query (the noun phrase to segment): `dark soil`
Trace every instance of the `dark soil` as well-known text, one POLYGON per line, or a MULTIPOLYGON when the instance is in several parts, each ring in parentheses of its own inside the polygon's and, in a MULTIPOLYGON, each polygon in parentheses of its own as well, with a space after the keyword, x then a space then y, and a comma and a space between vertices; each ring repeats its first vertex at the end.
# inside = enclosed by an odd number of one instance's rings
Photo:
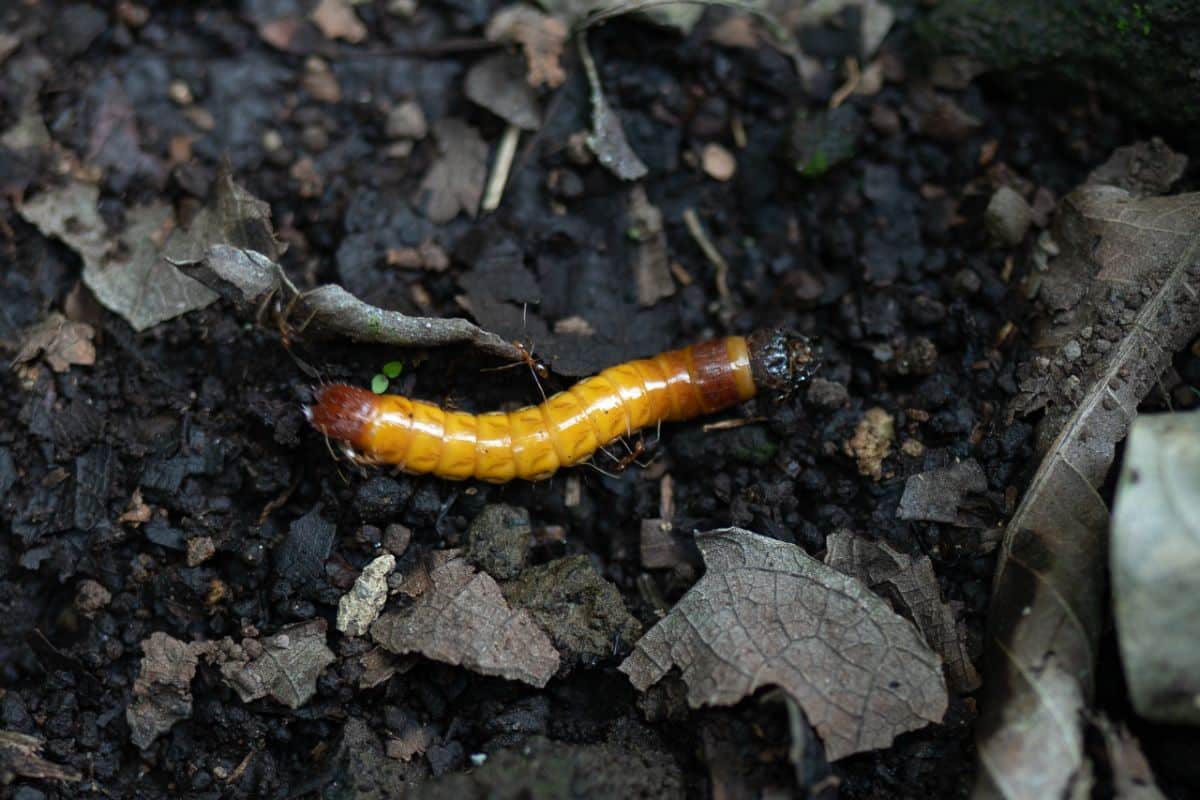
MULTIPOLYGON (((0 67, 0 130, 11 126, 30 97, 56 141, 105 170, 101 211, 114 222, 139 202, 165 198, 186 216, 198 208, 222 161, 246 189, 268 202, 288 251, 282 262, 300 287, 336 281, 370 302, 414 313, 461 316, 464 300, 483 326, 534 346, 555 371, 546 392, 602 366, 704 338, 780 324, 821 339, 824 382, 781 401, 764 397, 730 414, 756 420, 735 430, 705 432, 700 420, 647 436, 652 463, 609 477, 592 468, 568 470, 543 483, 495 486, 366 473, 334 458, 300 411, 312 381, 298 359, 328 378, 364 385, 389 361, 405 362, 393 389, 475 411, 539 399, 528 369, 484 372, 498 363, 464 348, 416 352, 295 340, 289 352, 274 325, 253 325, 223 302, 136 334, 119 317, 84 303, 97 332, 95 366, 3 374, 0 398, 0 610, 0 727, 45 738, 45 757, 83 772, 78 786, 19 778, 2 791, 14 797, 382 797, 419 784, 432 796, 518 795, 504 764, 537 796, 799 793, 784 706, 756 698, 733 708, 687 711, 671 683, 642 701, 615 668, 632 644, 597 662, 575 664, 541 690, 414 657, 376 688, 359 688, 365 644, 332 629, 338 601, 393 524, 412 530, 411 553, 465 545, 469 521, 493 501, 527 509, 538 541, 533 561, 585 553, 647 626, 697 579, 697 563, 646 571, 639 556, 640 521, 659 516, 661 476, 672 476, 677 530, 737 525, 823 553, 826 535, 844 528, 932 558, 944 597, 956 606, 977 655, 994 563, 995 535, 1033 470, 1031 426, 1005 417, 1027 317, 1010 251, 989 246, 981 217, 994 187, 1023 179, 1061 196, 1137 131, 1098 108, 1091 97, 1002 92, 981 81, 945 94, 981 124, 951 134, 921 126, 913 103, 924 73, 903 18, 884 44, 888 79, 877 94, 847 100, 867 123, 851 159, 814 178, 793 170, 786 149, 794 112, 827 108, 855 39, 833 24, 803 42, 826 72, 806 90, 777 50, 718 47, 706 34, 726 13, 715 8, 688 38, 621 17, 589 36, 608 95, 649 172, 644 189, 663 215, 671 254, 693 281, 653 307, 638 308, 631 277, 627 186, 596 164, 576 164, 566 141, 588 124, 587 88, 575 58, 537 136, 525 135, 499 211, 435 227, 409 203, 437 150, 427 137, 404 159, 385 158, 387 107, 415 97, 429 119, 463 117, 494 145, 504 124, 466 99, 460 84, 477 50, 409 51, 480 36, 494 3, 424 4, 410 20, 386 13, 382 1, 355 6, 371 35, 356 46, 298 37, 290 54, 267 45, 250 20, 259 5, 147 3, 145 24, 130 24, 131 11, 48 1, 4 4, 0 25, 23 43, 0 67), (147 636, 159 630, 185 642, 265 633, 320 616, 337 659, 319 678, 317 696, 296 711, 268 699, 244 703, 202 662, 192 684, 193 712, 143 752, 132 744, 125 714, 147 636), (907 475, 975 458, 989 481, 971 527, 898 521, 896 511, 907 475), (870 407, 893 415, 897 438, 878 478, 863 475, 844 447, 870 407), (319 569, 282 545, 293 522, 314 511, 337 528, 319 569), (444 273, 387 266, 379 254, 430 239, 450 254, 444 273), (681 220, 693 208, 731 267, 724 306, 711 267, 681 220), (738 154, 736 178, 720 184, 695 166, 702 146, 715 140, 738 154), (406 762, 384 756, 383 743, 417 725, 435 733, 425 753, 406 762), (341 88, 337 102, 320 102, 304 79, 319 54, 341 88), (182 80, 213 124, 199 129, 168 91, 182 80), (76 598, 85 579, 100 583, 112 599, 97 610, 76 598), (554 323, 577 316, 591 325, 591 340, 553 334, 554 323), (141 526, 118 523, 138 491, 154 516, 141 526), (211 537, 216 555, 189 567, 188 540, 211 537), (169 162, 181 136, 190 139, 190 158, 169 162), (746 131, 743 150, 730 134, 733 119, 746 131)), ((79 257, 17 216, 13 199, 56 181, 55 164, 0 163, 0 338, 19 343, 22 329, 64 305, 80 279, 79 257)), ((843 797, 953 797, 966 795, 973 772, 974 697, 954 697, 944 723, 901 737, 889 750, 847 758, 833 767, 843 797)))

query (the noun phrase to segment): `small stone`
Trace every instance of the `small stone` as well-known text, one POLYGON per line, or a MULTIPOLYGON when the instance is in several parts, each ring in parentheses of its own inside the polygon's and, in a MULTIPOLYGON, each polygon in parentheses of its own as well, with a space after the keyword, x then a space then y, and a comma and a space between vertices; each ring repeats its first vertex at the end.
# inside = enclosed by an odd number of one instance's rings
POLYGON ((188 85, 183 80, 174 80, 169 84, 168 91, 168 95, 172 101, 181 106, 191 105, 194 101, 194 97, 188 85))
POLYGON ((397 557, 402 556, 407 549, 412 539, 412 531, 407 527, 398 523, 388 524, 384 531, 383 540, 383 547, 397 557))
POLYGON ((714 179, 723 182, 730 180, 736 172, 737 162, 733 154, 727 149, 716 143, 709 143, 703 148, 701 158, 704 172, 714 179))
POLYGON ((991 236, 1003 246, 1014 247, 1021 244, 1033 220, 1032 209, 1023 197, 1010 187, 1002 186, 993 194, 985 212, 985 224, 991 236))
POLYGON ((187 563, 189 567, 195 567, 211 558, 215 554, 216 549, 212 538, 207 536, 200 536, 188 540, 186 545, 187 563))
POLYGON ((283 140, 280 133, 273 129, 265 131, 262 135, 261 142, 264 149, 268 152, 273 152, 279 150, 283 145, 283 140))
POLYGON ((1082 349, 1080 343, 1073 339, 1065 344, 1063 348, 1063 357, 1068 361, 1076 361, 1082 354, 1082 349))
POLYGON ((360 636, 366 633, 372 624, 378 617, 386 602, 388 594, 388 585, 387 578, 395 568, 397 558, 389 553, 376 557, 368 564, 355 582, 351 591, 340 597, 336 623, 338 630, 351 636, 360 636))
POLYGON ((818 377, 811 381, 807 395, 808 401, 817 407, 829 410, 835 410, 844 406, 849 400, 848 390, 845 385, 824 378, 818 377))
POLYGON ((391 139, 421 140, 428 134, 428 125, 423 111, 420 105, 414 100, 408 100, 396 106, 389 111, 386 122, 386 135, 391 139))
POLYGON ((472 521, 469 528, 469 542, 466 559, 499 580, 508 580, 517 576, 524 568, 531 544, 531 527, 528 513, 525 509, 502 504, 487 505, 472 521))
POLYGON ((969 268, 964 268, 955 275, 954 284, 959 293, 971 295, 976 293, 982 288, 982 280, 977 272, 969 268))

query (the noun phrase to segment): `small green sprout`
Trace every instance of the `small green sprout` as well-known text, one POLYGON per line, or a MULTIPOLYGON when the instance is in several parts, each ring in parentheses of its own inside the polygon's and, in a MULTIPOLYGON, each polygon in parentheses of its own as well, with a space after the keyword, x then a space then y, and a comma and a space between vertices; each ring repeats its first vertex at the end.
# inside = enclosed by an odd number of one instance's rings
POLYGON ((402 373, 403 365, 401 361, 392 361, 383 365, 381 372, 374 375, 371 382, 371 389, 376 394, 383 394, 388 388, 391 380, 395 379, 402 373))

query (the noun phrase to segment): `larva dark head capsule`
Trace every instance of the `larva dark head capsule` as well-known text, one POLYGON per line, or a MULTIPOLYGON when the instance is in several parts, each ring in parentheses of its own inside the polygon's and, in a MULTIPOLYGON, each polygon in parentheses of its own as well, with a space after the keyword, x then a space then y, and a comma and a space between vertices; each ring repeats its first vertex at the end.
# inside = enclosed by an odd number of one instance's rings
POLYGON ((786 395, 796 390, 811 377, 820 364, 813 341, 803 335, 779 328, 756 330, 747 339, 752 374, 756 387, 760 392, 773 391, 786 395))

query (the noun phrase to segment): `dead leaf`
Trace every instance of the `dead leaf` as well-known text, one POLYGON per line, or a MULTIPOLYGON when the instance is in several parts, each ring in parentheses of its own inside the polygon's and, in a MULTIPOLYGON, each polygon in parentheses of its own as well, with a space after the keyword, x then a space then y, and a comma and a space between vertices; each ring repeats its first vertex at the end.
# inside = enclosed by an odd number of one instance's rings
POLYGON ((385 614, 371 626, 370 635, 389 651, 398 654, 417 652, 433 660, 462 665, 476 672, 518 680, 540 687, 544 686, 559 667, 559 654, 527 612, 510 608, 495 581, 485 573, 477 573, 459 556, 436 567, 429 573, 434 585, 406 609, 385 614))
POLYGON ((93 340, 95 332, 91 325, 69 321, 60 313, 52 312, 47 318, 27 331, 18 353, 12 363, 16 366, 29 362, 41 355, 53 371, 60 373, 65 372, 73 365, 90 366, 94 364, 96 355, 93 340))
POLYGON ((365 566, 349 592, 341 597, 339 601, 337 618, 337 629, 351 636, 360 636, 366 633, 386 603, 388 592, 387 576, 395 569, 396 558, 389 553, 377 557, 365 566))
POLYGON ((943 601, 931 560, 926 556, 915 557, 899 552, 882 541, 870 541, 846 531, 839 531, 828 536, 825 563, 834 569, 857 578, 873 590, 894 601, 916 625, 926 641, 942 658, 947 679, 951 688, 959 692, 971 692, 980 685, 980 678, 971 660, 952 609, 943 601))
POLYGON ((270 205, 256 197, 235 181, 231 173, 223 168, 217 175, 204 206, 195 216, 185 230, 177 229, 171 235, 164 248, 164 258, 172 264, 181 265, 198 261, 204 258, 209 249, 217 245, 225 245, 259 253, 273 261, 277 261, 287 248, 276 238, 271 219, 270 205))
POLYGON ((542 123, 536 95, 525 79, 525 68, 519 56, 512 53, 500 52, 486 57, 476 62, 468 72, 464 84, 465 93, 469 99, 510 123, 525 130, 536 130, 542 123))
POLYGON ((472 217, 477 213, 487 174, 488 147, 476 130, 459 118, 444 118, 434 123, 433 130, 437 143, 439 155, 430 168, 421 185, 416 202, 433 222, 441 224, 451 221, 462 210, 472 217))
POLYGON ((986 476, 976 460, 968 459, 949 466, 909 476, 897 512, 897 519, 928 521, 964 526, 972 525, 972 520, 960 510, 968 494, 979 494, 985 492, 988 487, 986 476))
POLYGON ((592 111, 592 129, 587 139, 587 144, 602 165, 623 180, 635 180, 647 175, 648 169, 629 145, 619 118, 607 103, 595 64, 587 45, 586 34, 581 32, 575 39, 584 65, 588 81, 592 111))
POLYGON ((1196 591, 1196 566, 1200 561, 1200 411, 1140 416, 1133 424, 1126 446, 1112 514, 1110 558, 1114 612, 1128 692, 1135 710, 1144 718, 1170 724, 1197 724, 1200 720, 1200 649, 1200 596, 1196 591))
POLYGON ((877 481, 882 478, 882 463, 889 453, 895 437, 894 418, 882 408, 874 407, 867 410, 856 428, 855 434, 845 445, 845 453, 857 460, 859 473, 864 476, 868 476, 877 481))
POLYGON ((156 204, 131 208, 126 215, 126 225, 113 242, 97 210, 99 191, 94 185, 73 181, 57 188, 45 191, 20 206, 19 213, 46 235, 57 237, 79 253, 84 263, 83 280, 105 307, 123 317, 131 326, 140 331, 186 312, 207 306, 217 298, 213 292, 180 272, 160 257, 161 242, 174 226, 174 214, 168 205, 156 204))
POLYGON ((340 39, 353 43, 362 42, 367 36, 368 32, 365 26, 357 16, 349 0, 321 0, 310 14, 312 21, 327 39, 340 39))
POLYGON ((141 749, 146 749, 161 735, 168 732, 176 722, 190 717, 193 703, 190 685, 197 667, 199 656, 212 646, 207 643, 184 643, 162 632, 153 632, 142 644, 143 654, 138 675, 132 688, 133 700, 126 710, 126 719, 130 729, 131 741, 141 749))
POLYGON ((658 208, 650 203, 643 186, 638 184, 631 189, 626 207, 629 218, 628 234, 636 243, 634 254, 633 268, 638 304, 645 308, 675 294, 675 287, 669 264, 668 242, 663 224, 663 217, 658 208))
POLYGON ((9 730, 0 730, 0 777, 8 782, 10 776, 17 776, 37 780, 52 780, 76 782, 82 780, 82 775, 77 769, 53 763, 43 758, 40 753, 44 743, 40 738, 9 730))
POLYGON ((708 572, 653 629, 649 630, 620 668, 642 692, 676 666, 687 684, 689 705, 733 704, 764 686, 777 685, 797 701, 824 741, 829 760, 890 745, 896 735, 940 721, 949 705, 939 657, 924 644, 913 625, 890 610, 885 602, 857 580, 827 567, 794 546, 732 527, 696 535, 708 572))
POLYGON ((561 19, 542 13, 527 5, 517 4, 502 8, 495 13, 485 29, 485 37, 492 41, 521 43, 527 64, 527 81, 529 86, 536 88, 544 85, 554 89, 565 82, 566 74, 560 62, 569 32, 566 23, 561 19))
POLYGON ((224 681, 238 693, 243 703, 269 696, 293 710, 303 705, 316 693, 316 682, 321 672, 337 659, 326 644, 326 621, 319 618, 281 628, 275 635, 260 639, 246 638, 238 646, 228 637, 213 649, 213 660, 219 663, 224 681))
POLYGON ((1035 341, 1035 358, 1017 370, 1021 395, 1015 400, 1013 413, 1045 408, 1037 433, 1044 457, 1004 535, 994 586, 985 661, 985 690, 978 739, 981 766, 978 791, 1009 797, 1059 797, 1088 767, 1083 752, 1079 716, 1092 691, 1101 616, 1104 542, 1109 513, 1098 491, 1141 401, 1177 352, 1200 330, 1200 194, 1138 199, 1112 186, 1084 186, 1063 199, 1053 232, 1060 254, 1050 265, 1039 296, 1045 322, 1035 341), (1075 683, 1072 692, 1057 684, 1064 679, 1075 683))

